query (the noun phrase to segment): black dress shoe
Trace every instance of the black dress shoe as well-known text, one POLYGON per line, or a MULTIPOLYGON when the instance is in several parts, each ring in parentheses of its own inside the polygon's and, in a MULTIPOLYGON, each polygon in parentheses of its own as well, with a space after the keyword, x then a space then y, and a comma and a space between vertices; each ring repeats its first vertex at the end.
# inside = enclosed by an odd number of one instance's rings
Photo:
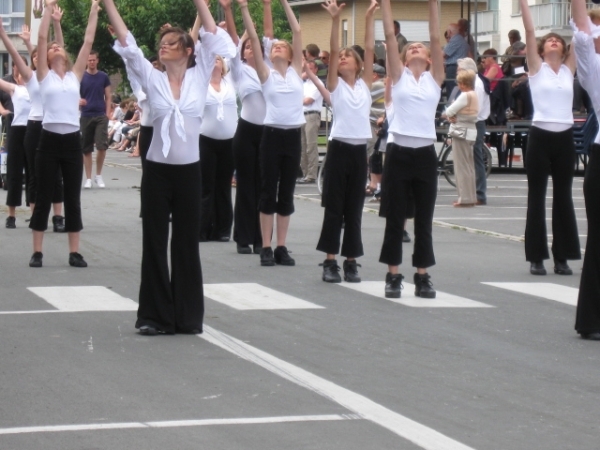
POLYGON ((252 250, 249 245, 239 245, 238 243, 237 248, 237 253, 240 254, 251 254, 252 252, 252 250))
POLYGON ((284 246, 277 246, 274 251, 274 257, 276 264, 280 265, 291 266, 295 266, 295 260, 289 256, 288 249, 284 246))
POLYGON ((572 269, 567 264, 566 260, 555 260, 554 271, 555 274, 562 275, 572 275, 573 273, 572 269))
POLYGON ((600 332, 593 332, 591 333, 580 333, 580 335, 582 339, 591 340, 600 341, 600 332))
POLYGON ((154 327, 149 325, 144 325, 139 328, 139 334, 149 336, 153 336, 158 334, 158 330, 154 327))
POLYGON ((341 283, 341 277, 339 273, 340 269, 335 259, 327 259, 322 263, 318 265, 323 267, 322 280, 329 283, 341 283))
POLYGON ((30 260, 29 265, 31 267, 37 268, 42 267, 42 262, 43 254, 40 252, 34 252, 30 260))
POLYGON ((7 229, 15 229, 16 227, 16 218, 13 216, 8 216, 6 220, 6 225, 5 225, 7 229))
POLYGON ((69 254, 69 265, 73 267, 75 267, 84 268, 88 266, 86 261, 83 258, 83 256, 76 252, 73 252, 69 254))
POLYGON ((545 268, 543 262, 531 262, 530 267, 530 273, 533 275, 546 275, 547 273, 545 268))

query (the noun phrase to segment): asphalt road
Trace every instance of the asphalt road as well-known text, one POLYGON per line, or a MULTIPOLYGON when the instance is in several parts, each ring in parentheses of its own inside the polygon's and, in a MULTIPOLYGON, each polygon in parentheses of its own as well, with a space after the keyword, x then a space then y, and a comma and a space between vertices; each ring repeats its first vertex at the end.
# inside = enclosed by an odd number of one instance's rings
MULTIPOLYGON (((48 232, 44 244, 44 268, 30 270, 31 236, 25 221, 29 213, 19 209, 16 230, 0 229, 0 450, 59 449, 377 449, 478 450, 533 449, 555 450, 598 448, 598 389, 600 348, 597 343, 580 340, 573 329, 581 262, 573 261, 574 276, 531 277, 525 260, 522 239, 525 224, 526 182, 524 174, 492 174, 489 179, 488 206, 465 209, 451 208, 456 191, 441 179, 435 217, 434 240, 437 265, 429 270, 438 293, 437 300, 415 300, 410 287, 413 269, 403 264, 406 281, 400 304, 382 298, 386 267, 377 262, 385 223, 377 215, 377 204, 367 203, 363 219, 362 293, 347 285, 329 285, 320 280, 323 255, 315 250, 323 215, 315 186, 300 186, 288 242, 297 267, 260 267, 257 255, 237 255, 234 243, 201 243, 206 299, 205 332, 201 335, 142 337, 134 330, 141 255, 141 222, 139 218, 139 160, 111 151, 104 176, 108 188, 82 191, 83 225, 81 252, 89 263, 88 269, 69 268, 66 236, 48 232)), ((587 235, 581 177, 573 185, 582 249, 587 235)), ((413 244, 404 244, 408 262, 413 244)))

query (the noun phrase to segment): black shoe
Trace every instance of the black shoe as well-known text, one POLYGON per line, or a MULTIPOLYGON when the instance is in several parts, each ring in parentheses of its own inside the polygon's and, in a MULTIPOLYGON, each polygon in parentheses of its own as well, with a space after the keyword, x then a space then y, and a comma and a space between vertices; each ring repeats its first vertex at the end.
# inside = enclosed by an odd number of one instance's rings
POLYGON ((69 254, 69 265, 75 267, 84 268, 88 266, 84 259, 83 258, 80 254, 76 252, 73 252, 69 254))
POLYGON ((323 267, 322 280, 329 283, 339 283, 342 281, 339 273, 340 269, 335 259, 331 260, 327 259, 322 263, 318 265, 323 267))
POLYGON ((361 279, 358 273, 357 267, 363 267, 355 261, 357 260, 345 260, 343 263, 344 277, 344 281, 348 282, 357 283, 361 282, 361 279))
POLYGON ((229 242, 230 238, 230 236, 222 236, 217 239, 218 242, 229 242))
POLYGON ((387 298, 401 298, 401 291, 403 288, 402 282, 404 278, 401 274, 392 274, 388 272, 386 275, 385 296, 387 298))
POLYGON ((41 252, 34 252, 30 260, 29 265, 31 267, 37 268, 42 267, 42 263, 43 255, 41 252))
POLYGON ((252 250, 249 245, 239 245, 238 243, 237 248, 237 253, 240 254, 251 254, 252 252, 252 250))
POLYGON ((58 232, 60 233, 65 232, 65 228, 64 217, 60 215, 56 215, 52 217, 53 229, 54 232, 58 232))
POLYGON ((411 238, 409 234, 406 230, 403 230, 403 234, 402 241, 404 243, 409 243, 411 242, 411 238))
POLYGON ((531 262, 530 267, 530 273, 533 275, 546 275, 547 273, 545 268, 543 262, 531 262))
POLYGON ((278 246, 274 251, 274 255, 275 261, 278 265, 293 266, 295 265, 295 260, 289 256, 288 249, 284 246, 278 246))
POLYGON ((273 255, 273 251, 271 247, 266 247, 268 248, 262 248, 260 254, 260 260, 261 266, 274 266, 275 264, 275 260, 273 255))
POLYGON ((572 269, 569 267, 566 260, 555 260, 554 263, 554 273, 560 275, 572 275, 573 273, 572 269))
POLYGON ((254 245, 253 249, 253 253, 256 254, 261 254, 262 246, 263 245, 254 245))
POLYGON ((432 288, 433 285, 429 278, 431 278, 429 274, 421 274, 415 273, 414 276, 415 292, 415 296, 423 298, 436 298, 436 291, 432 288))
POLYGON ((15 229, 16 227, 16 218, 12 216, 8 216, 6 219, 6 228, 9 229, 15 229))
POLYGON ((593 332, 591 333, 580 333, 580 335, 582 339, 591 340, 600 341, 600 332, 593 332))
POLYGON ((157 335, 158 331, 155 327, 147 325, 144 325, 139 328, 139 334, 143 335, 152 336, 157 335))

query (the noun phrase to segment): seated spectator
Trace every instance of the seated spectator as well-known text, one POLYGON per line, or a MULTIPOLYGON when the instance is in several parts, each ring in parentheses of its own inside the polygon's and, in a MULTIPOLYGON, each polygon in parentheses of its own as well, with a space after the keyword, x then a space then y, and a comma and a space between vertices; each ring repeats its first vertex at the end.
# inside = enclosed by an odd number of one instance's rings
POLYGON ((492 91, 496 88, 499 79, 503 78, 504 75, 499 64, 497 62, 497 51, 492 48, 485 50, 482 56, 482 63, 484 70, 483 76, 490 80, 490 90, 492 91))

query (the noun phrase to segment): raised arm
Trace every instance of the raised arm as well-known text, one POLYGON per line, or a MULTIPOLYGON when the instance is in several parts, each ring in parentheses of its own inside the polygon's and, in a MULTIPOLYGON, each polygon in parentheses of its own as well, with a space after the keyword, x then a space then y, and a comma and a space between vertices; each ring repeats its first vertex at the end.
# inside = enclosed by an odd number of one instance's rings
POLYGON ((244 24, 251 43, 257 74, 262 84, 267 81, 270 73, 270 70, 266 63, 265 63, 259 38, 258 36, 249 12, 247 0, 237 0, 241 11, 244 24))
POLYGON ((54 32, 54 37, 57 43, 58 42, 60 46, 64 48, 64 38, 60 22, 62 18, 63 14, 63 10, 59 7, 56 4, 53 9, 52 16, 52 20, 54 32))
POLYGON ((585 0, 572 0, 571 5, 573 20, 578 29, 582 32, 587 34, 591 34, 591 33, 585 0))
POLYGON ((38 43, 37 47, 38 51, 38 61, 36 73, 38 81, 41 81, 45 78, 49 71, 47 58, 48 44, 48 37, 49 27, 54 6, 56 5, 56 0, 46 0, 46 6, 43 12, 41 21, 38 32, 38 43))
POLYGON ((16 85, 12 83, 10 83, 4 80, 0 79, 0 90, 4 91, 7 93, 11 96, 13 95, 16 87, 16 85))
POLYGON ((386 58, 389 70, 388 75, 391 79, 392 83, 396 84, 400 78, 404 70, 404 66, 400 58, 400 55, 398 51, 398 46, 394 30, 393 17, 390 0, 381 0, 381 12, 383 20, 384 32, 385 37, 387 58, 386 58))
POLYGON ((328 70, 327 85, 330 92, 335 91, 338 83, 339 51, 340 51, 339 39, 340 21, 340 14, 346 4, 344 3, 337 5, 337 0, 327 0, 321 5, 330 15, 332 20, 330 40, 330 61, 328 70))
POLYGON ((440 34, 439 30, 440 28, 438 4, 436 0, 429 0, 429 22, 430 44, 431 60, 432 60, 430 72, 440 87, 445 79, 445 74, 443 52, 440 39, 440 34))
POLYGON ((238 46, 239 42, 239 38, 237 34, 233 12, 232 7, 232 0, 219 0, 219 4, 220 4, 224 12, 226 25, 227 27, 227 31, 235 45, 238 46))
POLYGON ((92 0, 91 7, 83 44, 80 50, 72 70, 76 77, 81 80, 86 67, 88 58, 93 44, 97 26, 100 0, 92 0))
POLYGON ((303 50, 301 29, 297 19, 292 9, 287 0, 279 0, 286 14, 292 33, 292 40, 293 56, 291 64, 300 77, 302 75, 303 57, 303 50))
POLYGON ((365 42, 364 62, 363 79, 369 88, 371 87, 373 78, 373 64, 375 49, 374 26, 374 13, 379 7, 377 0, 372 0, 366 12, 365 42))
MULTIPOLYGON (((319 91, 323 98, 326 103, 331 105, 330 91, 325 87, 321 81, 308 67, 306 63, 304 65, 304 70, 310 80, 312 81, 319 91)), ((337 77, 336 80, 337 83, 337 77)))
POLYGON ((274 32, 273 19, 271 7, 271 0, 263 0, 263 35, 269 39, 274 39, 274 32))
POLYGON ((192 38, 195 46, 197 44, 199 37, 199 31, 202 25, 201 20, 199 15, 197 14, 193 25, 191 30, 190 31, 190 35, 192 38))
POLYGON ((31 78, 33 74, 31 69, 23 60, 21 56, 13 45, 11 40, 6 33, 0 20, 0 38, 4 44, 8 52, 11 56, 25 82, 28 82, 31 78))
POLYGON ((205 31, 209 33, 216 34, 217 30, 217 26, 211 14, 207 4, 204 0, 194 0, 194 3, 197 9, 199 17, 203 26, 205 31))
POLYGON ((126 37, 128 33, 128 29, 126 25, 122 19, 114 3, 114 0, 103 0, 104 6, 110 22, 112 26, 114 34, 122 47, 127 47, 126 37))
POLYGON ((28 27, 26 24, 22 25, 21 33, 18 35, 22 40, 26 47, 30 56, 32 55, 34 48, 32 44, 30 39, 31 35, 29 25, 28 27))
POLYGON ((535 75, 539 70, 543 61, 537 52, 537 42, 535 34, 535 28, 528 3, 528 0, 519 0, 522 18, 525 30, 525 37, 526 49, 527 63, 530 75, 535 75))

